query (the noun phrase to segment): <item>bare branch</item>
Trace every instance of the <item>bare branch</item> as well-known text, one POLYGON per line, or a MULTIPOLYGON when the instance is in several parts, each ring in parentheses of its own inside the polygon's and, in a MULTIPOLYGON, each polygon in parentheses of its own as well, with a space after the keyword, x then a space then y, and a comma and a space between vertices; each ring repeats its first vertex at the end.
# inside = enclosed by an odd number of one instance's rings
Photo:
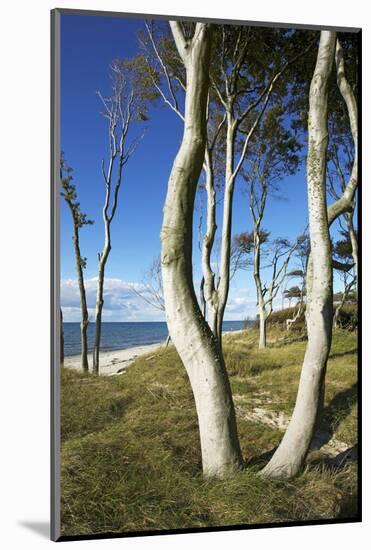
MULTIPOLYGON (((176 95, 174 91, 169 73, 164 61, 156 45, 153 35, 153 33, 147 22, 145 22, 146 29, 156 56, 160 64, 167 83, 168 88, 172 99, 172 101, 169 100, 164 93, 161 88, 156 82, 154 78, 151 73, 151 78, 155 87, 161 95, 166 104, 167 104, 171 107, 173 111, 177 113, 184 122, 184 115, 180 112, 176 95)), ((177 80, 180 81, 179 77, 177 80)))
POLYGON ((337 81, 339 89, 342 95, 347 107, 350 124, 355 150, 353 165, 351 175, 341 197, 334 203, 328 207, 328 221, 330 226, 336 218, 343 213, 351 209, 354 197, 358 184, 358 109, 356 100, 353 91, 346 78, 344 65, 343 52, 339 40, 336 41, 336 50, 335 59, 337 74, 337 81))
POLYGON ((178 52, 184 64, 187 65, 189 53, 189 41, 185 37, 182 26, 181 27, 181 22, 177 21, 169 21, 169 23, 174 39, 178 52))

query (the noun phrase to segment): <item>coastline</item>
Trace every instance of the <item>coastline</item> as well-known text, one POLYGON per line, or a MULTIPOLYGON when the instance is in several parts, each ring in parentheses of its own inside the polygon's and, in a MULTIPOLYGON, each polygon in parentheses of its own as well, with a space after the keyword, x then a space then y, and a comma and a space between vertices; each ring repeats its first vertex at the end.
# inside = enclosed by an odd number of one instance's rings
MULTIPOLYGON (((157 343, 141 345, 123 349, 102 351, 100 354, 100 375, 104 375, 109 376, 123 374, 126 368, 130 366, 138 357, 145 355, 151 352, 155 352, 159 349, 165 346, 165 342, 161 342, 157 343)), ((81 356, 79 355, 66 356, 64 359, 64 368, 67 368, 77 370, 81 370, 81 356)), ((245 329, 238 329, 236 330, 223 331, 223 335, 242 333, 245 329)), ((93 360, 92 353, 88 353, 89 371, 90 373, 92 370, 93 360)))
MULTIPOLYGON (((106 375, 110 376, 124 373, 126 368, 132 364, 136 358, 151 352, 155 352, 166 344, 162 342, 160 343, 143 345, 119 350, 103 351, 100 354, 100 375, 106 375)), ((80 355, 66 356, 64 362, 64 367, 67 368, 77 370, 81 370, 81 362, 80 355)), ((92 353, 88 353, 89 368, 89 372, 91 371, 93 362, 92 353)))

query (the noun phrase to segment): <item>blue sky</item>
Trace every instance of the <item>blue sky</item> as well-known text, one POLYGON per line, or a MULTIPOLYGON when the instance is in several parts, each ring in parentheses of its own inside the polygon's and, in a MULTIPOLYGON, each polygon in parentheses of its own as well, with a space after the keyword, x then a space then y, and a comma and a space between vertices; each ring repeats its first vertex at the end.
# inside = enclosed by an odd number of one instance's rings
MULTIPOLYGON (((97 253, 103 245, 103 225, 101 211, 104 198, 104 185, 101 173, 101 159, 107 156, 107 136, 106 121, 101 115, 101 104, 96 92, 110 93, 109 67, 112 59, 132 57, 138 52, 137 32, 143 28, 143 20, 118 17, 102 17, 67 14, 62 16, 61 35, 61 142, 67 163, 73 168, 73 176, 82 209, 96 224, 81 229, 81 255, 88 257, 85 273, 89 310, 93 321, 97 267, 97 253)), ((103 319, 107 321, 134 321, 163 320, 161 313, 142 302, 130 289, 130 285, 140 283, 147 268, 160 251, 159 237, 168 178, 182 135, 182 123, 174 113, 159 101, 151 109, 145 137, 133 156, 125 167, 117 212, 112 224, 112 249, 106 269, 106 300, 103 319)), ((281 236, 293 239, 306 227, 306 193, 305 169, 303 165, 295 176, 288 177, 280 184, 284 200, 270 198, 267 205, 264 225, 274 237, 281 236)), ((65 321, 77 321, 80 317, 72 241, 71 215, 65 204, 61 199, 61 294, 65 321)), ((255 316, 255 290, 251 272, 239 272, 233 280, 225 320, 237 320, 255 316)), ((234 201, 233 233, 251 230, 251 220, 242 182, 238 180, 234 201)), ((195 246, 194 259, 195 284, 201 278, 199 255, 195 246)))

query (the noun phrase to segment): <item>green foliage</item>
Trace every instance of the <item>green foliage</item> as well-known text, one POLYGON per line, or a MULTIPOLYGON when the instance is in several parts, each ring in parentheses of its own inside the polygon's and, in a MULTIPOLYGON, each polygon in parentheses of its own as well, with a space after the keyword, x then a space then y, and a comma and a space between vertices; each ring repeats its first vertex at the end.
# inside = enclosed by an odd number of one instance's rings
MULTIPOLYGON (((62 151, 61 155, 60 168, 61 186, 62 188, 61 195, 69 206, 72 216, 74 226, 79 229, 86 225, 91 225, 95 222, 89 219, 88 219, 86 214, 81 211, 80 204, 78 201, 76 186, 72 182, 73 178, 72 175, 73 169, 67 165, 62 151)), ((81 259, 83 262, 84 258, 81 259)))
MULTIPOLYGON (((254 230, 249 232, 243 232, 234 236, 233 239, 233 246, 235 247, 244 254, 248 255, 252 253, 254 248, 254 230)), ((265 230, 262 228, 258 231, 259 241, 262 246, 269 241, 270 232, 265 230)))
MULTIPOLYGON (((65 535, 186 528, 354 517, 357 512, 357 468, 355 463, 345 463, 337 467, 319 450, 310 451, 307 469, 293 481, 283 482, 263 480, 256 474, 267 459, 266 455, 281 439, 283 431, 250 415, 256 409, 289 416, 294 405, 301 365, 306 343, 294 335, 275 330, 268 333, 270 349, 257 351, 257 330, 225 335, 224 346, 236 410, 241 446, 248 467, 232 479, 218 481, 202 479, 199 440, 193 397, 187 376, 173 346, 146 357, 141 357, 121 376, 99 378, 62 369, 62 531, 65 535)), ((350 332, 335 331, 327 373, 325 412, 326 428, 349 447, 356 445, 356 336, 350 332)))
POLYGON ((301 291, 301 290, 298 286, 294 286, 287 289, 284 292, 284 294, 285 298, 289 299, 296 298, 300 298, 302 294, 301 291))
MULTIPOLYGON (((340 328, 355 332, 358 326, 358 310, 356 301, 352 302, 350 297, 350 301, 345 303, 339 313, 338 322, 340 328)), ((297 311, 297 306, 290 307, 279 310, 273 311, 267 321, 267 325, 270 330, 275 327, 285 332, 286 330, 286 322, 288 319, 292 319, 297 311)), ((289 330, 305 334, 306 330, 305 317, 305 307, 304 310, 289 330)), ((341 293, 338 295, 334 294, 334 308, 337 302, 341 300, 341 293)), ((258 328, 259 324, 257 319, 253 327, 258 328)))
POLYGON ((356 330, 358 326, 358 312, 357 303, 345 303, 340 310, 338 314, 337 320, 337 324, 340 328, 352 331, 356 330))
MULTIPOLYGON (((273 311, 267 320, 267 326, 269 331, 273 326, 281 330, 286 331, 286 321, 293 318, 297 311, 297 307, 295 305, 294 307, 290 307, 279 310, 273 311)), ((297 332, 305 332, 306 328, 305 321, 305 308, 304 310, 292 326, 290 330, 297 332)), ((258 318, 255 322, 254 327, 258 329, 259 323, 258 318)))
MULTIPOLYGON (((342 239, 340 239, 333 244, 333 252, 334 256, 340 260, 352 260, 353 256, 352 255, 352 245, 350 237, 348 231, 341 231, 342 239)), ((355 231, 356 237, 357 239, 357 231, 355 231)))
POLYGON ((120 90, 122 97, 122 101, 127 103, 133 93, 130 110, 132 120, 146 122, 149 118, 149 104, 160 96, 154 85, 152 79, 153 73, 149 69, 144 55, 141 54, 137 56, 129 59, 115 59, 112 63, 112 67, 114 87, 113 92, 120 90))

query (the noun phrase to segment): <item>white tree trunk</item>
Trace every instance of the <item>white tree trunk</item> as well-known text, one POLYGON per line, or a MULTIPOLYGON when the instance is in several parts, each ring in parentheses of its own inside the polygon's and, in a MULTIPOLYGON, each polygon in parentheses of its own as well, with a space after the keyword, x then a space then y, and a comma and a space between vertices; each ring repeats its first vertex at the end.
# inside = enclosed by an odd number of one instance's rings
POLYGON ((266 348, 266 312, 260 274, 260 237, 259 233, 260 229, 260 220, 255 224, 254 235, 254 278, 256 289, 257 295, 257 299, 259 310, 259 349, 263 349, 266 348))
POLYGON ((242 461, 237 432, 234 407, 226 368, 216 340, 203 317, 196 299, 192 276, 192 228, 195 193, 204 158, 206 133, 206 105, 208 90, 208 73, 210 49, 210 27, 206 24, 198 23, 192 41, 186 39, 178 22, 170 22, 171 28, 180 54, 184 62, 187 76, 184 135, 170 175, 161 234, 162 246, 162 268, 165 305, 168 328, 173 342, 187 371, 193 391, 198 418, 204 476, 222 477, 231 474, 240 468, 242 461))
POLYGON ((234 172, 234 150, 237 125, 230 112, 227 112, 227 123, 225 177, 225 185, 223 211, 223 225, 221 243, 220 281, 218 287, 217 320, 217 337, 222 351, 222 327, 225 310, 228 298, 230 282, 230 267, 231 245, 232 217, 232 211, 233 199, 236 175, 234 172))
POLYGON ((308 132, 307 178, 310 238, 312 258, 313 277, 308 289, 307 322, 308 342, 301 374, 295 407, 287 430, 278 448, 262 473, 266 477, 289 478, 297 474, 303 464, 310 447, 316 422, 331 343, 332 329, 332 263, 326 200, 326 155, 328 138, 327 129, 327 111, 328 83, 333 63, 337 33, 322 30, 316 65, 310 89, 308 132))
POLYGON ((217 228, 216 221, 216 196, 214 184, 214 178, 211 153, 206 145, 205 154, 205 160, 204 165, 206 176, 207 208, 207 226, 206 233, 203 240, 202 251, 202 267, 204 282, 204 297, 207 309, 207 319, 211 330, 216 338, 218 338, 217 325, 218 295, 215 285, 215 274, 211 267, 211 254, 214 243, 217 228))
POLYGON ((95 337, 93 355, 93 374, 98 375, 99 373, 99 361, 100 355, 101 335, 102 317, 104 302, 104 288, 105 268, 111 249, 110 226, 110 222, 105 218, 105 243, 103 251, 99 256, 98 275, 96 305, 95 324, 95 337))
POLYGON ((351 213, 347 212, 346 215, 346 219, 350 238, 352 249, 352 255, 354 263, 354 267, 356 278, 357 280, 358 276, 358 244, 353 222, 353 210, 351 213))
POLYGON ((260 307, 259 312, 259 349, 265 349, 266 347, 266 318, 265 309, 264 307, 260 307))

